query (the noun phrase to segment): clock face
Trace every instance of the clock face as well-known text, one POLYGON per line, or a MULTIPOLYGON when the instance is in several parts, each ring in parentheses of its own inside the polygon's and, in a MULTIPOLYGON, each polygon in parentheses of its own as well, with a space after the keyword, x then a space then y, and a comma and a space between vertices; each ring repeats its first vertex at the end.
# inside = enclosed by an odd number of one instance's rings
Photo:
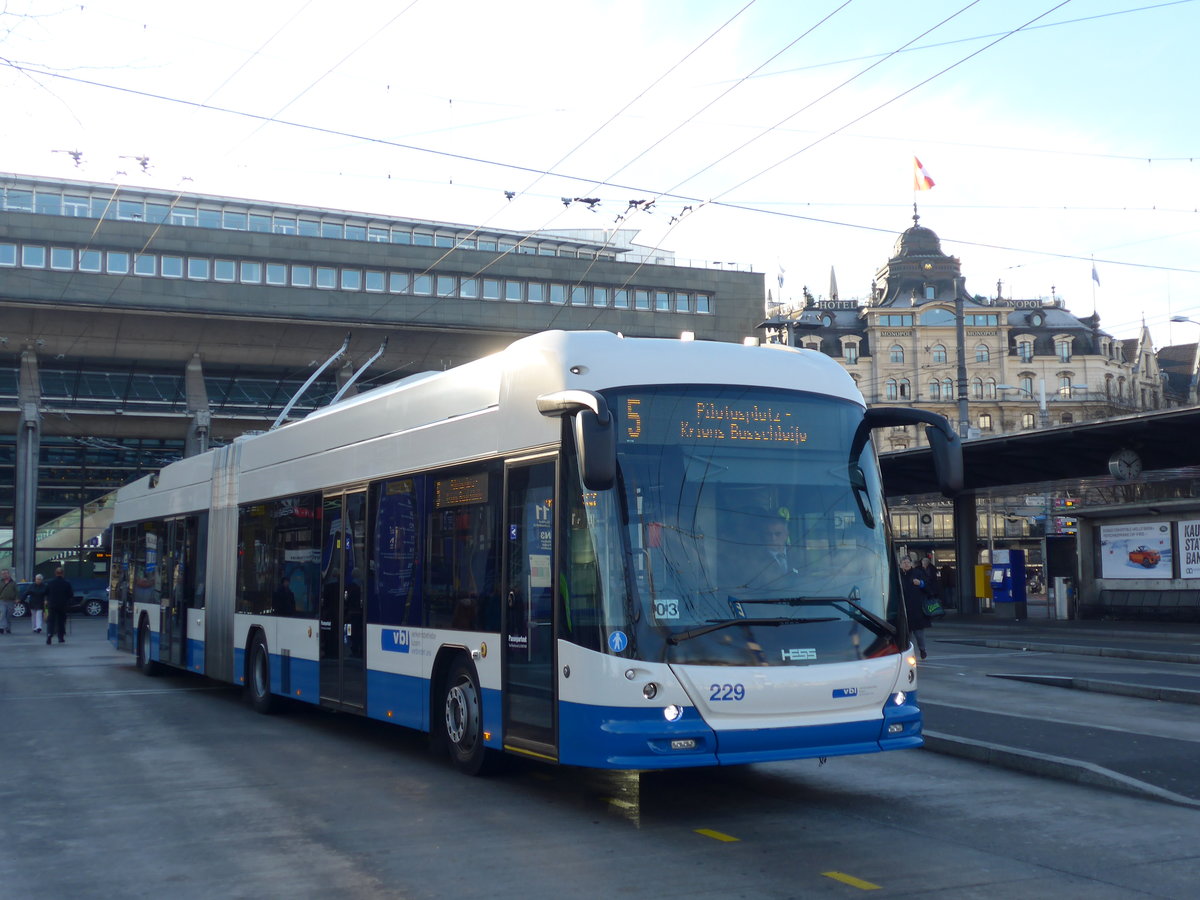
POLYGON ((1138 477, 1142 471, 1142 461, 1136 452, 1130 449, 1123 449, 1114 453, 1109 460, 1108 467, 1111 475, 1120 480, 1128 480, 1138 477))

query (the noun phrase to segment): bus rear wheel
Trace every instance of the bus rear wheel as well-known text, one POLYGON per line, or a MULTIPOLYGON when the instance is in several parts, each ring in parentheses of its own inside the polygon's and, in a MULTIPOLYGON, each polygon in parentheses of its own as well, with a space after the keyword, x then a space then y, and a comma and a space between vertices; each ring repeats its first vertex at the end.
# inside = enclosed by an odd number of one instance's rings
POLYGON ((447 679, 443 705, 445 737, 451 760, 458 769, 466 774, 473 775, 482 774, 489 752, 485 746, 483 737, 481 692, 474 668, 466 659, 459 658, 452 665, 447 679))
POLYGON ((250 651, 250 660, 247 683, 250 701, 254 709, 261 714, 271 714, 275 708, 275 699, 270 688, 270 661, 266 642, 261 634, 257 634, 252 643, 250 651))
POLYGON ((151 633, 147 623, 143 621, 138 628, 136 648, 136 665, 144 675, 153 676, 158 673, 158 664, 151 657, 151 633))

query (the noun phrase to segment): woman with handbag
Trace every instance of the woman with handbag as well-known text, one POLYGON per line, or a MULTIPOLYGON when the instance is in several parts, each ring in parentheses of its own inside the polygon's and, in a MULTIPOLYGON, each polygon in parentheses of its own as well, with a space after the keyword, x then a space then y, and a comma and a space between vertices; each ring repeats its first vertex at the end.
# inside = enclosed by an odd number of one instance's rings
POLYGON ((24 595, 26 606, 29 610, 32 623, 32 633, 41 633, 43 629, 43 614, 47 599, 48 586, 45 584, 43 575, 36 574, 33 582, 27 589, 24 595))

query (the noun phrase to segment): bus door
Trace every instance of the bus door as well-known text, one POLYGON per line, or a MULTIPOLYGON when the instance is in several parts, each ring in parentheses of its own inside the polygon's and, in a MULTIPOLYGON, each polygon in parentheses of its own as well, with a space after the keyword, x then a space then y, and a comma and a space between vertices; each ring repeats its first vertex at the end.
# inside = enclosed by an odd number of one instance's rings
POLYGON ((321 702, 326 705, 363 708, 365 704, 365 579, 366 491, 357 490, 327 494, 324 499, 323 517, 322 576, 319 623, 319 655, 321 702))
POLYGON ((189 553, 189 532, 187 520, 175 520, 167 523, 167 531, 161 563, 160 630, 159 660, 183 668, 187 667, 186 648, 187 605, 186 598, 187 572, 191 567, 194 553, 189 553))
POLYGON ((553 759, 557 759, 554 623, 554 560, 556 460, 542 460, 509 464, 506 473, 505 560, 505 615, 503 649, 504 746, 553 759))

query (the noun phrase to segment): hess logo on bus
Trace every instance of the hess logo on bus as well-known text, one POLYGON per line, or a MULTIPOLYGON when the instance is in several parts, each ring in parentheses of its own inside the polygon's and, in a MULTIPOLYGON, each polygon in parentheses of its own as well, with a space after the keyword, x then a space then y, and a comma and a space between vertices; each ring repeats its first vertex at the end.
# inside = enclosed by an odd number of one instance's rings
POLYGON ((817 657, 815 648, 790 648, 781 650, 782 659, 786 661, 792 661, 815 660, 817 657))

